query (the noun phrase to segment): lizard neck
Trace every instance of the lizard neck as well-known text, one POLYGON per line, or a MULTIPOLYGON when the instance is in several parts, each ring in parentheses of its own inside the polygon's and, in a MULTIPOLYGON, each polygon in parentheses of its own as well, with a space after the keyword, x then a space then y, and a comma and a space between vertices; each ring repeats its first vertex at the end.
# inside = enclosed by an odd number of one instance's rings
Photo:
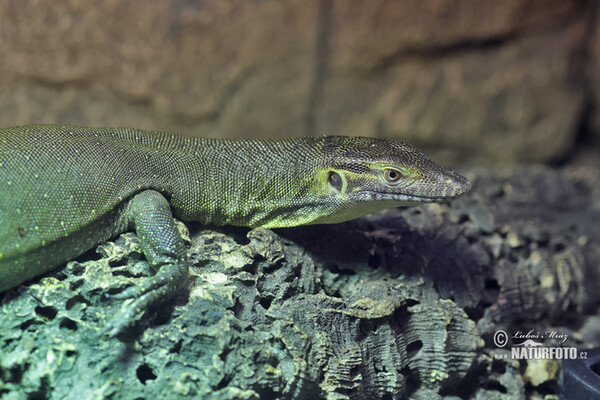
POLYGON ((205 224, 276 228, 308 224, 328 213, 333 205, 332 200, 319 193, 319 173, 326 163, 322 138, 294 138, 279 140, 256 141, 252 140, 228 140, 185 138, 186 143, 179 148, 179 157, 186 158, 173 173, 174 179, 172 202, 176 216, 185 220, 197 221, 205 224))

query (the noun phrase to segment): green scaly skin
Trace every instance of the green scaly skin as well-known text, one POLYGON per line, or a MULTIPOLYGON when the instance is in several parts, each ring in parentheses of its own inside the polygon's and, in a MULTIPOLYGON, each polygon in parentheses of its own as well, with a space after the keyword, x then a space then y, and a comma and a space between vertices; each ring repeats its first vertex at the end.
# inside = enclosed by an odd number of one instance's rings
POLYGON ((188 273, 187 251, 173 221, 173 217, 186 221, 196 221, 206 224, 273 228, 347 221, 385 208, 453 199, 468 191, 471 185, 465 178, 434 163, 420 151, 404 142, 360 137, 313 137, 272 140, 226 140, 195 138, 175 134, 124 129, 40 125, 0 129, 0 293, 58 266, 122 232, 136 230, 142 249, 155 274, 141 285, 129 288, 115 298, 131 299, 123 305, 120 315, 104 330, 114 336, 149 306, 169 298, 186 284, 188 273))

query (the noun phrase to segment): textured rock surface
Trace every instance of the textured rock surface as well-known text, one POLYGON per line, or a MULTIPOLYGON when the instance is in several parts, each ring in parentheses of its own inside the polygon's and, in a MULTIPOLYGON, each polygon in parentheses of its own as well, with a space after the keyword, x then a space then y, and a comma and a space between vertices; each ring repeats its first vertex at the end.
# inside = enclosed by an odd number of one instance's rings
POLYGON ((0 125, 52 122, 181 131, 202 136, 263 136, 339 134, 408 138, 443 158, 479 158, 487 161, 510 160, 545 161, 567 155, 581 125, 598 127, 598 79, 598 19, 593 0, 451 0, 369 1, 295 0, 242 2, 231 0, 218 1, 148 0, 142 6, 130 0, 108 0, 91 4, 83 0, 35 1, 8 0, 0 3, 0 125))
MULTIPOLYGON (((557 364, 496 359, 507 351, 493 345, 494 331, 558 331, 567 336, 562 346, 600 346, 598 328, 600 295, 596 287, 600 254, 600 172, 596 169, 526 167, 493 171, 479 168, 465 171, 474 184, 471 194, 450 204, 391 210, 343 224, 282 229, 276 233, 262 229, 196 229, 191 241, 192 279, 188 290, 169 305, 145 316, 118 340, 99 338, 97 333, 119 308, 119 302, 102 295, 115 292, 149 273, 132 233, 99 247, 100 259, 92 252, 43 278, 0 295, 0 398, 17 399, 36 397, 70 399, 93 398, 135 399, 139 398, 286 399, 524 399, 556 393, 557 364)), ((550 337, 543 345, 558 345, 550 337)))

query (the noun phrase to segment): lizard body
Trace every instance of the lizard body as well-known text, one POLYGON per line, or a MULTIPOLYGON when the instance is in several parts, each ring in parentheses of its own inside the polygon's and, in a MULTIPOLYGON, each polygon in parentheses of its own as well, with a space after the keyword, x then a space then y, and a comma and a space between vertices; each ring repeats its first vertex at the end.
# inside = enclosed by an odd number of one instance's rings
POLYGON ((122 232, 135 229, 144 253, 156 274, 141 285, 126 289, 118 298, 132 298, 132 303, 122 310, 123 315, 107 329, 114 334, 150 305, 169 297, 186 284, 188 263, 185 246, 174 225, 173 216, 184 221, 197 221, 205 224, 276 228, 318 223, 336 223, 395 206, 444 201, 457 197, 469 190, 471 184, 463 177, 435 164, 421 152, 404 142, 370 138, 329 136, 270 140, 227 140, 195 138, 175 134, 128 129, 96 128, 50 125, 39 125, 0 129, 0 293, 56 267, 122 232))

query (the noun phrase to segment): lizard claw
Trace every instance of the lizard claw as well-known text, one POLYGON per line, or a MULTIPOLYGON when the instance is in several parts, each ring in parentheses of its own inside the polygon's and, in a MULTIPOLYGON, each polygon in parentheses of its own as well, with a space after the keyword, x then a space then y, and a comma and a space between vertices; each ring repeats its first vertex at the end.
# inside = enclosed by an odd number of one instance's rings
POLYGON ((100 331, 100 335, 107 335, 112 338, 116 336, 129 326, 150 307, 155 304, 162 303, 180 290, 184 286, 187 281, 187 266, 183 263, 176 263, 162 266, 157 274, 145 280, 140 284, 126 288, 123 292, 109 296, 114 299, 125 300, 116 316, 100 331))

